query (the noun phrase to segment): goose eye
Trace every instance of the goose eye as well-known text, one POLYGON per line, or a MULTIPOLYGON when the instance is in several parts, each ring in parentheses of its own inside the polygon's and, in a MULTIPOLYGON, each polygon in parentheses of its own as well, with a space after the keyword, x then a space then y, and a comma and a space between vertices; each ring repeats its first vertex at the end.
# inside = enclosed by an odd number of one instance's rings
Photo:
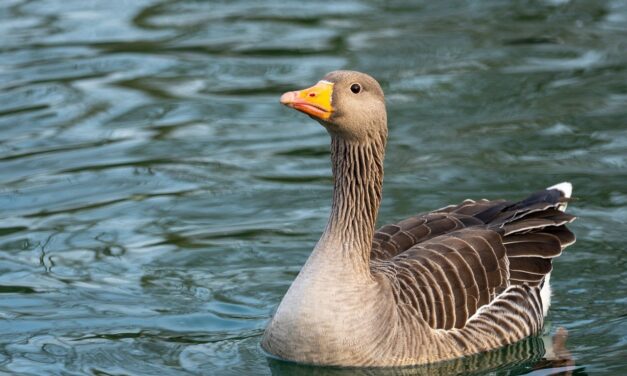
POLYGON ((356 94, 360 92, 361 91, 361 87, 360 85, 355 83, 356 84, 352 84, 350 88, 353 93, 356 94))

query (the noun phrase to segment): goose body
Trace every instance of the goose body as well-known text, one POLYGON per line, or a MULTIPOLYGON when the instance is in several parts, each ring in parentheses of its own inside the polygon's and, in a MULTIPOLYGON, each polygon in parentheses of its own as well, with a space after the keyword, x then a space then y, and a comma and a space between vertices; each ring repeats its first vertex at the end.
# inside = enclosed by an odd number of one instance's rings
POLYGON ((560 255, 564 247, 574 242, 574 235, 564 226, 575 219, 564 211, 572 190, 570 183, 562 183, 535 193, 520 201, 492 200, 468 200, 375 229, 375 223, 382 195, 383 161, 387 132, 387 120, 383 93, 378 83, 365 73, 335 70, 312 88, 284 94, 281 98, 282 103, 307 114, 322 124, 331 136, 331 155, 334 184, 331 214, 323 234, 306 263, 284 297, 262 337, 262 348, 276 357, 301 363, 343 366, 398 366, 431 363, 486 351, 519 341, 540 331, 550 303, 549 279, 552 268, 552 259, 560 255))

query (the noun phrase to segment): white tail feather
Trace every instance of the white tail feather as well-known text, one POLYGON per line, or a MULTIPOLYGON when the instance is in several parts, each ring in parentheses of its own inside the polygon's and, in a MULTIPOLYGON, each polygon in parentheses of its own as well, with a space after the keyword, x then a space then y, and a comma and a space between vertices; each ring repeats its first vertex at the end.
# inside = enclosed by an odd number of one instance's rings
MULTIPOLYGON (((569 182, 564 182, 557 184, 550 187, 546 188, 548 190, 555 189, 559 191, 563 194, 565 198, 569 198, 571 197, 573 188, 571 183, 569 182)), ((558 209, 561 211, 565 211, 567 204, 565 203, 560 205, 559 205, 558 209)))
POLYGON ((540 293, 543 311, 543 315, 545 318, 547 314, 551 303, 551 297, 552 291, 550 285, 550 279, 551 273, 548 273, 545 277, 543 286, 540 293))

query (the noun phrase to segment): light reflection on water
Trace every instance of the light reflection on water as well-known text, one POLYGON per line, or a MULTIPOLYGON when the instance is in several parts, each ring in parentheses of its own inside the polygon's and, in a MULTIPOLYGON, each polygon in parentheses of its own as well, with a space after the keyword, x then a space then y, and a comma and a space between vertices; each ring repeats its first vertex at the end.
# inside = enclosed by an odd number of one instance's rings
MULTIPOLYGON (((268 318, 302 265, 325 223, 330 201, 330 176, 327 134, 313 122, 278 105, 279 93, 313 83, 330 70, 346 68, 368 71, 382 82, 388 98, 390 129, 381 223, 469 198, 516 197, 563 180, 574 182, 576 199, 569 208, 581 218, 572 226, 579 239, 556 263, 553 277, 554 299, 546 332, 561 325, 569 330, 568 347, 577 363, 575 373, 618 374, 625 372, 625 263, 624 230, 627 219, 627 134, 624 121, 627 117, 627 7, 623 1, 465 2, 425 2, 410 6, 402 2, 344 1, 325 6, 299 1, 236 2, 156 1, 5 1, 0 4, 0 309, 0 372, 31 374, 337 374, 345 371, 297 366, 265 359, 257 344, 268 318)), ((545 351, 535 346, 528 355, 472 369, 492 359, 487 355, 455 363, 455 372, 531 373, 545 351)), ((401 374, 419 374, 426 369, 405 370, 401 374)), ((369 370, 366 375, 396 371, 369 370)))

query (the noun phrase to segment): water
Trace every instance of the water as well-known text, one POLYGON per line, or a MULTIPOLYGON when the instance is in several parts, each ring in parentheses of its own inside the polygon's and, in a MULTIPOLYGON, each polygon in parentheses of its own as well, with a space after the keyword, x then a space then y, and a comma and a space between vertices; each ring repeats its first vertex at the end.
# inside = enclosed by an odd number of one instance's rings
MULTIPOLYGON (((570 331, 567 346, 575 366, 542 365, 543 347, 523 342, 514 361, 488 354, 432 368, 403 369, 400 374, 483 372, 544 375, 570 369, 574 374, 627 375, 627 302, 625 238, 627 205, 627 2, 609 1, 420 2, 410 6, 401 1, 341 1, 324 6, 302 1, 165 1, 3 0, 0 4, 0 356, 0 373, 15 374, 321 375, 355 374, 351 371, 305 367, 267 360, 257 345, 264 326, 321 233, 328 214, 331 188, 327 134, 315 122, 278 104, 280 93, 312 84, 329 71, 343 67, 369 72, 380 80, 388 97, 390 133, 380 224, 468 198, 515 198, 566 179, 574 183, 576 200, 568 208, 580 218, 571 226, 579 240, 555 262, 553 304, 545 332, 549 336, 560 326, 570 331)), ((397 371, 365 370, 364 374, 393 374, 397 371)))

